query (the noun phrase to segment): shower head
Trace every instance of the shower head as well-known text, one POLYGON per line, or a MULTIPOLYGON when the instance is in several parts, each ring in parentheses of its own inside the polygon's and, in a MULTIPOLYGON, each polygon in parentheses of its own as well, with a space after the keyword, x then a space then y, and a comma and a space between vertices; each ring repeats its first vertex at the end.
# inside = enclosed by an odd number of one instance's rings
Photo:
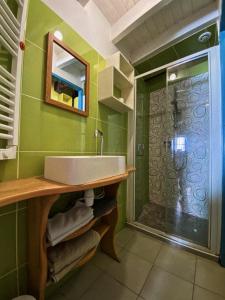
POLYGON ((210 39, 212 34, 210 33, 212 32, 205 32, 199 35, 201 36, 198 37, 198 41, 201 43, 207 43, 210 39))

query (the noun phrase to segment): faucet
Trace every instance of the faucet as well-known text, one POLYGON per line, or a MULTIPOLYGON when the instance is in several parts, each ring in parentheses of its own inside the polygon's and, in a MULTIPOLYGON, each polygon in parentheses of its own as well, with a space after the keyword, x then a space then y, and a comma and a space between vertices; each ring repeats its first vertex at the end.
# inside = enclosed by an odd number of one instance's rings
POLYGON ((104 141, 103 132, 98 129, 96 129, 95 132, 95 136, 96 138, 100 138, 101 139, 100 142, 101 140, 100 154, 102 157, 103 153, 103 147, 104 141))

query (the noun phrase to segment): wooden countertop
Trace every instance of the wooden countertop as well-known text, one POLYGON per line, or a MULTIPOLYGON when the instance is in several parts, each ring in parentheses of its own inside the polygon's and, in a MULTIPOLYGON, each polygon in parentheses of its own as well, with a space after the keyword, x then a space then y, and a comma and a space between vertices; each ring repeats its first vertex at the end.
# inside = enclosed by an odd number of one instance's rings
POLYGON ((20 201, 25 200, 32 198, 45 196, 50 195, 60 194, 72 192, 85 190, 102 186, 110 185, 118 182, 123 181, 128 177, 129 173, 134 171, 135 169, 131 167, 127 169, 126 173, 116 176, 106 178, 96 181, 85 184, 79 185, 67 185, 44 179, 43 177, 34 177, 23 179, 8 181, 0 183, 0 207, 15 203, 20 201))

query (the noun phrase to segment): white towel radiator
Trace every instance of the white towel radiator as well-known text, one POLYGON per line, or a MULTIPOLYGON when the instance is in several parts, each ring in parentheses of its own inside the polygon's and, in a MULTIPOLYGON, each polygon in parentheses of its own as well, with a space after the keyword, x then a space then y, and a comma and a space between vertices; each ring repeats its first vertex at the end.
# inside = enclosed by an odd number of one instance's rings
POLYGON ((28 3, 28 0, 16 0, 18 6, 17 13, 17 17, 15 17, 8 5, 6 0, 0 0, 0 57, 5 54, 11 56, 11 70, 8 70, 0 63, 0 160, 7 159, 12 159, 16 158, 16 153, 18 144, 19 126, 20 96, 23 51, 21 50, 25 35, 25 27, 28 3))

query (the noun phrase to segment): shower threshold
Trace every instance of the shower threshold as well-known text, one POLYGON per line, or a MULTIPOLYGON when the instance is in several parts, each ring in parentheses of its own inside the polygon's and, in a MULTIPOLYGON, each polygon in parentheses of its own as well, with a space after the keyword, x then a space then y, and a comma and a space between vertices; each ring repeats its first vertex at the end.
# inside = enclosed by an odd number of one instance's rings
POLYGON ((158 239, 169 244, 172 244, 177 247, 185 250, 196 255, 197 255, 216 261, 218 261, 219 257, 219 255, 214 254, 211 250, 205 247, 200 246, 191 242, 166 233, 160 231, 149 227, 140 223, 139 223, 135 221, 131 222, 127 222, 126 224, 131 228, 133 228, 148 235, 158 239))
POLYGON ((166 233, 174 235, 180 237, 204 247, 208 247, 208 220, 180 211, 174 208, 167 208, 164 206, 157 204, 153 202, 148 202, 150 203, 145 204, 141 213, 138 217, 137 221, 142 224, 166 233))

